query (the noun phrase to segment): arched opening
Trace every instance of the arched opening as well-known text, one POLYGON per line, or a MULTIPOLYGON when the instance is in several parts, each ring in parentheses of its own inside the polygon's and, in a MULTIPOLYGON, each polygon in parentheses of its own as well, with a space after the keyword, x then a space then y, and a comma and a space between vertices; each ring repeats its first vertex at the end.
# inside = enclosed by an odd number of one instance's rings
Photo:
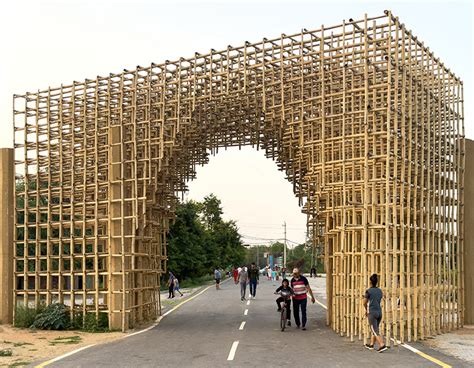
POLYGON ((371 273, 378 272, 385 291, 386 336, 403 340, 422 338, 463 325, 463 216, 464 144, 462 108, 462 82, 413 36, 398 19, 387 12, 382 16, 347 22, 332 27, 264 40, 163 63, 14 97, 15 162, 17 175, 14 250, 14 305, 59 302, 69 303, 72 315, 107 315, 110 327, 124 330, 142 321, 155 318, 160 314, 159 278, 166 269, 166 233, 173 218, 178 196, 195 175, 195 167, 208 161, 208 152, 232 146, 258 146, 288 177, 305 215, 315 244, 322 247, 327 273, 328 319, 333 329, 352 338, 369 336, 360 299, 371 273))

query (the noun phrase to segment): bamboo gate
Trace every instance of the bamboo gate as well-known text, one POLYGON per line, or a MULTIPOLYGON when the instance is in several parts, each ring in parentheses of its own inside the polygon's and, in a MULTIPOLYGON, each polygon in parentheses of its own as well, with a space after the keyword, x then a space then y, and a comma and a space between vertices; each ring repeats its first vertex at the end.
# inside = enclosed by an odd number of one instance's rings
POLYGON ((173 220, 178 194, 187 190, 186 183, 195 177, 195 166, 207 163, 209 155, 227 147, 249 145, 263 150, 285 172, 306 215, 315 246, 321 247, 327 272, 328 322, 339 334, 360 339, 369 335, 361 300, 372 272, 379 273, 384 294, 384 334, 402 341, 420 339, 463 326, 463 189, 464 155, 463 83, 388 10, 382 16, 345 21, 341 24, 255 42, 157 64, 13 97, 16 187, 16 219, 14 259, 14 304, 62 302, 71 306, 71 314, 107 313, 110 327, 124 330, 160 314, 159 278, 166 269, 166 233, 173 220))

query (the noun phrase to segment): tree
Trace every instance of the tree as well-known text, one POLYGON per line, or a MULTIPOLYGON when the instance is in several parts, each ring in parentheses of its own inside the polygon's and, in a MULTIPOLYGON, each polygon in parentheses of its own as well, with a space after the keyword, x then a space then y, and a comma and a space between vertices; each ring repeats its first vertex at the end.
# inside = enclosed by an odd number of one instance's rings
POLYGON ((199 277, 211 273, 214 268, 227 268, 233 265, 241 264, 244 260, 245 252, 238 229, 234 221, 223 221, 222 216, 223 212, 220 201, 214 194, 205 197, 203 202, 190 201, 177 205, 176 219, 168 235, 168 268, 180 278, 184 279, 192 277, 199 277))

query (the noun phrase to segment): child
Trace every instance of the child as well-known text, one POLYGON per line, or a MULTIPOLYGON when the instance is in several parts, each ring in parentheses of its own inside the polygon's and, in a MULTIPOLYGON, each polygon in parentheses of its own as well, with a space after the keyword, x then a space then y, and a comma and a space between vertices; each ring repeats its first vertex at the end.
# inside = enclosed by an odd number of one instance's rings
POLYGON ((366 310, 366 315, 368 319, 371 329, 373 335, 372 336, 369 344, 365 344, 365 347, 370 350, 374 350, 374 345, 376 341, 379 347, 377 351, 380 352, 387 350, 387 348, 383 340, 383 338, 379 333, 379 326, 382 319, 382 315, 381 302, 383 295, 382 291, 377 287, 378 279, 377 274, 373 274, 370 278, 371 287, 366 291, 364 301, 364 306, 366 310))
POLYGON ((176 277, 175 276, 174 283, 174 290, 178 292, 181 296, 181 298, 184 294, 180 291, 179 282, 178 278, 176 277))
POLYGON ((282 285, 276 289, 275 294, 280 294, 279 298, 277 298, 276 302, 278 307, 278 311, 281 311, 281 302, 285 302, 286 304, 286 309, 288 324, 288 326, 292 326, 290 321, 291 317, 291 311, 290 306, 291 298, 294 294, 293 289, 289 286, 289 282, 286 278, 282 280, 282 285))

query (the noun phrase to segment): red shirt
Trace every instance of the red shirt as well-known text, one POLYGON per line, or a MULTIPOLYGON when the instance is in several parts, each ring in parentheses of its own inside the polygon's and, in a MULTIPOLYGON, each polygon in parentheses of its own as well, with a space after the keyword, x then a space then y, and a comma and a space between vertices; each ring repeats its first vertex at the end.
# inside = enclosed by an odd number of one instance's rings
POLYGON ((306 286, 310 284, 309 283, 306 277, 305 277, 301 275, 298 279, 292 278, 290 283, 295 295, 292 297, 296 300, 303 300, 307 298, 307 291, 306 286))

